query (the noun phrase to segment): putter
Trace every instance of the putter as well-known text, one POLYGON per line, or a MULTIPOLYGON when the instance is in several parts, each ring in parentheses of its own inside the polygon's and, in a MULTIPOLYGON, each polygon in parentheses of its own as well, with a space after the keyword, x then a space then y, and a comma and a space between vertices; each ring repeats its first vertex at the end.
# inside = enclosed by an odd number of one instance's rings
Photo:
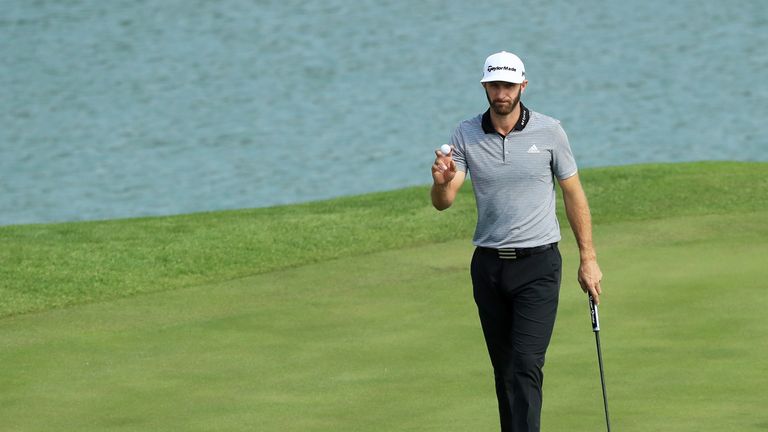
POLYGON ((593 331, 595 335, 596 341, 598 360, 600 375, 604 405, 606 423, 608 432, 611 432, 609 417, 606 389, 602 356, 599 332, 600 329, 598 311, 598 307, 594 302, 593 296, 589 295, 589 304, 593 331))

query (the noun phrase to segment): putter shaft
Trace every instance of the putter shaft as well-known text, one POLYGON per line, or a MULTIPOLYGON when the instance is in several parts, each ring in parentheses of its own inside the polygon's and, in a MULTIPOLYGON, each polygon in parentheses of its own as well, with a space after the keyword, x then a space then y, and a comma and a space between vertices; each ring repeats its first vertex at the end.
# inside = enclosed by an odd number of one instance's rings
POLYGON ((595 335, 598 360, 601 383, 606 423, 608 432, 611 431, 608 408, 606 387, 605 383, 603 362, 599 332, 600 328, 599 321, 598 308, 590 294, 589 299, 589 303, 592 323, 593 331, 595 335))

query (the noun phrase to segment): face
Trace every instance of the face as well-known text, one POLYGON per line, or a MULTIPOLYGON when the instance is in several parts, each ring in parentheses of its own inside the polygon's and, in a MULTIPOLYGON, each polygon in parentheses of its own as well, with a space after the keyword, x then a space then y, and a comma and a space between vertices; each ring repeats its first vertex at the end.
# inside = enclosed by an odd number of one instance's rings
POLYGON ((499 81, 483 83, 489 104, 494 113, 498 115, 510 115, 520 101, 520 97, 528 81, 518 84, 499 81))

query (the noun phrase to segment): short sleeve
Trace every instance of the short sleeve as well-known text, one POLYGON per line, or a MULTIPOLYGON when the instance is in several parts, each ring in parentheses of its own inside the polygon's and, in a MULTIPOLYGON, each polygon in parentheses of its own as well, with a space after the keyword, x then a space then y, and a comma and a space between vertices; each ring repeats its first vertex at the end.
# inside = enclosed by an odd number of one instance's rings
POLYGON ((452 137, 451 135, 450 144, 453 148, 452 154, 452 158, 455 164, 458 171, 467 172, 466 153, 466 149, 465 142, 462 135, 459 126, 454 131, 452 137))
POLYGON ((563 180, 576 174, 578 170, 567 136, 561 125, 557 123, 554 129, 553 135, 553 148, 552 171, 558 180, 563 180))

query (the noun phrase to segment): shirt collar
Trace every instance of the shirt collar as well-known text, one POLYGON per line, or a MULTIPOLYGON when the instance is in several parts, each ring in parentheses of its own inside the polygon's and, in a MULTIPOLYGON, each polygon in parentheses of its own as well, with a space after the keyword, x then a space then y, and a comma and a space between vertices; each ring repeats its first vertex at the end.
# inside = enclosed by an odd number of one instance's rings
MULTIPOLYGON (((528 123, 530 119, 530 112, 520 101, 520 115, 516 124, 513 129, 513 131, 522 131, 528 123)), ((482 127, 483 131, 487 134, 492 133, 497 133, 492 123, 490 113, 490 107, 482 116, 482 127)))

